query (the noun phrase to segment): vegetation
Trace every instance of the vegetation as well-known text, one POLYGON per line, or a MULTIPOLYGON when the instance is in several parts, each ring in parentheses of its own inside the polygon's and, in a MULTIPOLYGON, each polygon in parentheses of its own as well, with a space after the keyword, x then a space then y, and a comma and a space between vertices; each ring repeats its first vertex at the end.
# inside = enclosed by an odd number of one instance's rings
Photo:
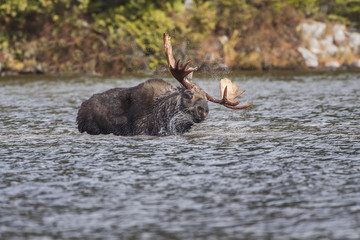
MULTIPOLYGON (((222 57, 227 65, 233 67, 266 69, 272 67, 274 51, 267 55, 257 52, 286 46, 296 33, 291 30, 302 18, 307 17, 329 21, 338 21, 358 27, 360 23, 360 0, 211 0, 213 1, 193 0, 191 6, 186 6, 182 0, 115 0, 111 1, 93 0, 0 0, 0 56, 3 69, 9 68, 27 72, 39 71, 69 73, 97 73, 110 75, 134 71, 136 69, 154 70, 165 64, 162 47, 162 34, 167 31, 176 39, 176 43, 186 43, 179 45, 177 55, 189 55, 193 59, 198 61, 209 54, 201 46, 207 43, 210 37, 216 37, 221 43, 224 50, 222 57), (186 53, 183 47, 187 47, 186 53)), ((277 57, 280 66, 282 61, 295 65, 298 60, 290 55, 289 58, 277 57)))

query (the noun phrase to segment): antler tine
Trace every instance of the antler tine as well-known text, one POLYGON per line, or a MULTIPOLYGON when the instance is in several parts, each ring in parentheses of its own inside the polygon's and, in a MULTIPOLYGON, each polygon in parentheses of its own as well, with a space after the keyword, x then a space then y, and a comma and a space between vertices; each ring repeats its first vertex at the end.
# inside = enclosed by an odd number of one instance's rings
POLYGON ((222 99, 216 99, 207 93, 206 94, 207 97, 209 101, 211 101, 215 103, 218 103, 225 106, 227 105, 228 106, 235 106, 239 104, 241 102, 239 101, 234 101, 228 100, 227 95, 227 85, 224 90, 224 95, 222 99))
POLYGON ((243 91, 237 94, 234 98, 236 98, 243 94, 246 90, 243 90, 243 91))
MULTIPOLYGON (((188 65, 191 61, 192 60, 188 60, 182 67, 181 70, 185 70, 188 65)), ((190 67, 190 69, 191 69, 191 68, 190 67)))
POLYGON ((206 95, 209 101, 223 105, 228 108, 233 109, 242 109, 250 107, 254 103, 251 103, 247 105, 241 106, 236 106, 241 102, 239 101, 231 101, 227 99, 226 94, 227 88, 225 88, 224 97, 221 99, 216 99, 211 96, 207 92, 206 95))
POLYGON ((168 33, 164 33, 164 47, 167 60, 170 71, 176 80, 177 79, 185 88, 189 89, 194 87, 194 84, 186 80, 185 77, 192 72, 198 69, 198 67, 194 67, 194 68, 191 67, 186 70, 186 68, 191 61, 192 60, 188 60, 182 67, 179 66, 180 62, 180 60, 178 60, 175 65, 175 61, 172 50, 171 39, 170 35, 168 33))
POLYGON ((250 107, 250 106, 254 104, 252 103, 250 103, 250 104, 242 106, 237 106, 223 105, 226 107, 232 109, 242 109, 250 107))

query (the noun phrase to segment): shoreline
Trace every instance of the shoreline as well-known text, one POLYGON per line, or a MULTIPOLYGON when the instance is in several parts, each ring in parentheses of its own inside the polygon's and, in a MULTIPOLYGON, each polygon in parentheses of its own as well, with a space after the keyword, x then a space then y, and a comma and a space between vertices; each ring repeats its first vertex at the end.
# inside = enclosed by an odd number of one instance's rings
MULTIPOLYGON (((199 69, 196 73, 197 77, 204 78, 210 76, 216 75, 229 77, 241 75, 263 75, 269 74, 292 75, 315 74, 327 74, 334 73, 332 74, 353 73, 360 73, 360 68, 351 67, 337 68, 328 68, 325 67, 321 68, 315 68, 279 69, 262 70, 250 69, 243 70, 235 69, 220 70, 208 71, 199 69)), ((159 73, 154 71, 152 72, 140 72, 126 73, 119 75, 111 75, 113 76, 95 74, 77 73, 40 73, 22 72, 8 71, 0 72, 0 81, 2 79, 14 77, 21 78, 45 77, 62 78, 86 77, 95 78, 97 77, 102 78, 122 78, 126 77, 153 78, 171 78, 171 72, 163 72, 159 73)))

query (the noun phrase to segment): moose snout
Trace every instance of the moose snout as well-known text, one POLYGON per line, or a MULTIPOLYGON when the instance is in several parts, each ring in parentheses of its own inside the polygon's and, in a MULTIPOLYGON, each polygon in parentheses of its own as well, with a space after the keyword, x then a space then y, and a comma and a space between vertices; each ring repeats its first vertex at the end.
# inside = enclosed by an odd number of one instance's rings
POLYGON ((207 101, 203 99, 200 99, 196 102, 195 107, 195 121, 197 122, 201 122, 205 120, 208 114, 209 110, 208 106, 208 102, 207 101))

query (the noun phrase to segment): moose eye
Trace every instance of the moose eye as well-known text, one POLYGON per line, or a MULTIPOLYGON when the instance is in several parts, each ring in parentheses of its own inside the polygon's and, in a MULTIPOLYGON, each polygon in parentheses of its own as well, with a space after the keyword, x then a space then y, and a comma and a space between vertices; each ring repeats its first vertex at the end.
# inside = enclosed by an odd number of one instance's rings
POLYGON ((192 99, 193 95, 191 92, 184 92, 183 98, 184 97, 186 99, 192 99))

